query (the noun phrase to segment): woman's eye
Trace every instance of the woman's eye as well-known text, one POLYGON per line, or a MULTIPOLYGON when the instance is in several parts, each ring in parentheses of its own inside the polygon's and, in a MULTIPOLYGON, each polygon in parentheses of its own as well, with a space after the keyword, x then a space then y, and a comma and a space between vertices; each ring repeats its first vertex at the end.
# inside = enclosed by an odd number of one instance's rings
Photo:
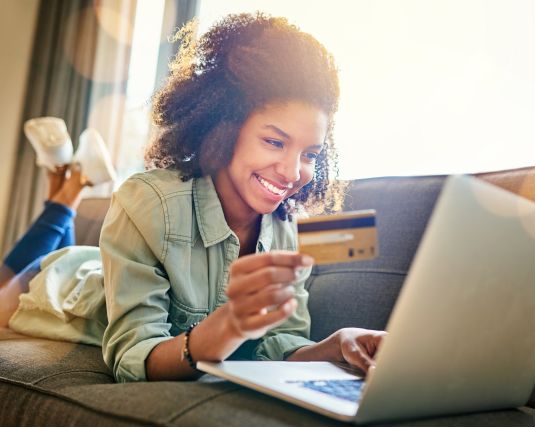
POLYGON ((307 152, 309 153, 304 153, 305 158, 309 161, 312 161, 310 162, 317 160, 319 154, 314 152, 307 152))
POLYGON ((277 148, 283 148, 283 144, 281 141, 273 139, 264 139, 264 141, 268 144, 273 146, 277 148))

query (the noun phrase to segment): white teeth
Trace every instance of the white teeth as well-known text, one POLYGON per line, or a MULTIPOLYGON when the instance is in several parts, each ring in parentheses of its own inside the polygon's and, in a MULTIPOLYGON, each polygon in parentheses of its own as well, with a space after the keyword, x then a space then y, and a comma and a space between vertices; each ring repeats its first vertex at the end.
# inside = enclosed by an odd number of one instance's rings
POLYGON ((257 178, 260 183, 266 188, 270 191, 275 194, 280 195, 284 194, 285 190, 282 190, 274 186, 268 182, 258 175, 256 175, 257 178))

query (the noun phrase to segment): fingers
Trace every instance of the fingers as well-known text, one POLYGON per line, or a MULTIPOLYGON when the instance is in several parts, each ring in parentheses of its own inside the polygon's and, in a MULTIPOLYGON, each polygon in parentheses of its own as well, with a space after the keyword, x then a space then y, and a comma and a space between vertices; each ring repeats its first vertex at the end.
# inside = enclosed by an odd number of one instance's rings
POLYGON ((374 358, 376 354, 383 337, 383 334, 378 334, 380 335, 375 335, 370 338, 366 343, 366 347, 367 353, 370 357, 374 358))
POLYGON ((386 334, 385 332, 352 328, 342 330, 342 339, 341 346, 343 357, 348 363, 361 369, 366 373, 370 368, 375 366, 374 358, 381 343, 383 338, 386 334))
POLYGON ((232 264, 231 269, 231 274, 245 274, 253 272, 264 267, 272 266, 276 266, 293 268, 309 266, 313 264, 313 259, 309 256, 290 251, 273 251, 259 254, 254 254, 241 257, 232 264))
POLYGON ((346 362, 352 365, 357 367, 365 372, 368 372, 369 368, 375 365, 374 361, 367 352, 367 349, 362 345, 357 342, 349 343, 345 345, 346 349, 343 349, 343 355, 346 362))
POLYGON ((293 287, 289 286, 272 285, 265 288, 261 291, 255 294, 245 296, 237 300, 233 301, 233 307, 234 313, 238 316, 248 315, 258 313, 267 312, 269 308, 282 305, 294 297, 295 291, 293 287))
POLYGON ((246 275, 241 275, 233 278, 227 289, 227 295, 232 298, 242 295, 256 293, 268 285, 277 284, 289 284, 297 279, 297 273, 294 268, 288 267, 268 266, 246 275))
MULTIPOLYGON (((295 310, 297 306, 296 300, 292 298, 272 311, 264 312, 253 315, 246 316, 240 319, 239 325, 241 330, 245 332, 257 331, 265 329, 271 329, 283 323, 295 310)), ((264 330, 258 335, 261 336, 265 334, 264 330)))
POLYGON ((227 291, 228 298, 233 298, 241 294, 253 293, 258 291, 267 285, 274 284, 289 284, 297 279, 298 275, 298 269, 308 265, 312 265, 313 259, 306 255, 302 255, 296 252, 286 251, 274 251, 266 253, 249 255, 240 258, 231 264, 230 273, 231 278, 227 291))
POLYGON ((295 289, 290 284, 296 280, 298 276, 297 269, 305 266, 312 265, 313 261, 311 257, 290 251, 274 251, 266 253, 249 255, 240 258, 231 264, 229 280, 226 292, 229 299, 229 312, 233 324, 249 338, 262 336, 268 330, 284 322, 295 310, 298 302, 294 299, 295 289))

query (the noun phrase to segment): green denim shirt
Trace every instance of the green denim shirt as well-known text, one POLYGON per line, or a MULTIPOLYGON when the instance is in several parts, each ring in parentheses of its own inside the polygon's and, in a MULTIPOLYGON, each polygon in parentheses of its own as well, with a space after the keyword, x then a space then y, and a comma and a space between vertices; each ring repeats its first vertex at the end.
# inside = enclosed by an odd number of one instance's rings
MULTIPOLYGON (((185 331, 190 324, 201 320, 227 301, 225 292, 230 264, 239 257, 239 240, 227 224, 217 193, 210 177, 195 178, 183 183, 177 171, 158 169, 134 175, 126 181, 114 195, 103 225, 100 241, 108 322, 102 342, 104 359, 114 373, 116 379, 122 382, 146 379, 145 360, 156 345, 185 331)), ((304 269, 295 283, 298 307, 295 313, 283 324, 267 333, 253 351, 253 357, 260 360, 281 360, 300 347, 312 344, 309 339, 310 319, 307 307, 308 294, 304 287, 304 283, 311 269, 304 269)), ((256 251, 261 252, 279 249, 296 250, 296 222, 282 221, 272 214, 263 216, 256 251)))

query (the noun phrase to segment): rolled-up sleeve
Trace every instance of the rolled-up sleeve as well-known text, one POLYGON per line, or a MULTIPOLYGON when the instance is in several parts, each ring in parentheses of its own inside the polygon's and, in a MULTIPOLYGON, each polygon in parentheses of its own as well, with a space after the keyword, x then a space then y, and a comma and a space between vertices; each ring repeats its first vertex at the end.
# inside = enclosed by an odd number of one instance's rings
POLYGON ((309 339, 310 335, 310 327, 311 321, 307 306, 308 302, 308 293, 305 288, 305 282, 311 273, 311 268, 303 269, 295 285, 295 297, 298 304, 295 312, 288 320, 279 326, 271 330, 264 336, 255 350, 254 357, 258 360, 271 360, 276 361, 285 359, 299 348, 313 344, 315 343, 309 339))
POLYGON ((150 225, 160 221, 165 221, 165 212, 158 194, 146 183, 141 180, 131 179, 124 184, 114 196, 102 229, 100 245, 103 264, 104 282, 108 322, 102 345, 104 360, 113 372, 116 380, 122 382, 146 380, 145 362, 149 354, 156 345, 171 338, 168 320, 170 284, 162 266, 163 262, 165 240, 161 235, 165 227, 150 225))

